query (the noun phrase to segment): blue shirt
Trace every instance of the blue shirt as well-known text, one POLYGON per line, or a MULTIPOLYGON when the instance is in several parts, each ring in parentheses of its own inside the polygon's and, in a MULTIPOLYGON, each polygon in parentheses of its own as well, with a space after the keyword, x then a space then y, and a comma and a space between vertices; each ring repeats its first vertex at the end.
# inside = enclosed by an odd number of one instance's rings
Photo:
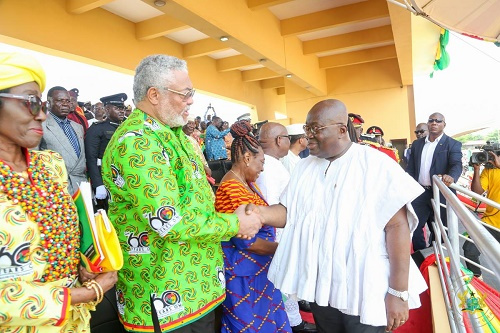
POLYGON ((208 160, 218 160, 227 158, 227 154, 225 146, 224 136, 228 134, 230 130, 228 129, 223 131, 219 131, 214 125, 210 125, 206 131, 205 143, 206 147, 206 152, 208 160))

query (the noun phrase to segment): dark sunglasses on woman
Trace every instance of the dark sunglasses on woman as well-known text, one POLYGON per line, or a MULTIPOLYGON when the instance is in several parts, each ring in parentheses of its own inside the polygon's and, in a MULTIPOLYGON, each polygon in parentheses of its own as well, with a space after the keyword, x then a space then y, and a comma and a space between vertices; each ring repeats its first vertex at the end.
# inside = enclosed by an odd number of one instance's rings
POLYGON ((47 109, 45 104, 38 96, 34 95, 19 95, 7 93, 0 93, 0 98, 8 98, 21 100, 24 105, 30 112, 33 116, 38 116, 41 110, 45 113, 47 112, 47 109))

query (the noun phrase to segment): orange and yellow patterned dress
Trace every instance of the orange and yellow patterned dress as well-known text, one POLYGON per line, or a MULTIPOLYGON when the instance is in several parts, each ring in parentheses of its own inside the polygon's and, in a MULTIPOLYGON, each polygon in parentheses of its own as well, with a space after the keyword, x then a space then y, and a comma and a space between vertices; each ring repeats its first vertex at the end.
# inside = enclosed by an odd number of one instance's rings
MULTIPOLYGON (((226 298, 223 303, 222 332, 292 332, 284 308, 281 294, 267 278, 268 268, 273 257, 269 255, 259 255, 247 250, 255 241, 257 237, 271 242, 275 242, 275 227, 263 226, 255 237, 249 240, 245 240, 234 237, 229 241, 221 242, 224 255, 226 286, 226 298)), ((248 185, 255 191, 250 193, 241 182, 233 179, 221 183, 216 193, 215 207, 218 212, 231 213, 241 205, 252 203, 256 205, 267 206, 266 201, 261 197, 259 189, 253 183, 248 185)))
POLYGON ((27 161, 32 174, 15 173, 4 163, 0 161, 0 332, 61 333, 90 333, 89 323, 90 319, 89 304, 71 305, 71 297, 70 288, 77 283, 77 271, 79 260, 79 232, 76 208, 67 190, 67 175, 63 160, 60 155, 52 151, 26 151, 27 161), (58 216, 50 212, 53 207, 45 208, 36 194, 27 197, 30 206, 41 203, 41 210, 47 219, 39 218, 35 222, 29 213, 31 209, 25 208, 23 200, 19 200, 5 190, 9 188, 21 189, 14 180, 18 177, 30 177, 40 193, 47 189, 52 197, 58 197, 60 205, 65 205, 63 213, 69 218, 61 223, 53 220, 58 216), (45 169, 45 178, 37 177, 37 170, 45 169), (49 240, 52 245, 44 248, 44 239, 49 240), (51 229, 59 229, 52 233, 51 229))

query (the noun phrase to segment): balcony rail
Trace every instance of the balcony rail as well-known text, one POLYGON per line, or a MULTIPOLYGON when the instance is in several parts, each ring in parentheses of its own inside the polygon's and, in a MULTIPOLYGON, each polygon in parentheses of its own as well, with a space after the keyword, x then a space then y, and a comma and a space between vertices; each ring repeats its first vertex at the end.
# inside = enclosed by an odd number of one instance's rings
POLYGON ((433 197, 432 202, 435 220, 432 225, 436 236, 433 246, 437 261, 444 298, 451 330, 453 332, 466 333, 463 315, 469 316, 474 332, 483 332, 479 313, 471 311, 465 311, 461 308, 464 298, 468 297, 469 293, 465 279, 470 278, 463 276, 460 266, 461 259, 476 265, 494 275, 496 279, 500 281, 500 245, 492 235, 488 232, 487 227, 497 229, 483 223, 466 207, 449 188, 459 191, 500 210, 500 204, 457 185, 446 186, 438 176, 433 176, 433 197), (472 241, 479 249, 489 268, 479 265, 460 255, 459 240, 461 236, 466 241, 472 241), (440 211, 440 193, 446 201, 447 229, 442 223, 440 211), (469 238, 460 235, 458 227, 459 220, 468 232, 469 238), (449 256, 449 268, 445 258, 449 256))

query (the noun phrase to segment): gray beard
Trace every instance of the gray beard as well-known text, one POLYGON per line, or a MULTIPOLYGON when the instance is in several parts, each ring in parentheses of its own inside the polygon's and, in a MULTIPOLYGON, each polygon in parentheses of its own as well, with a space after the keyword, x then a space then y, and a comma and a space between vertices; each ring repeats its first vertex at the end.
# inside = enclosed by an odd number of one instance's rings
POLYGON ((175 115, 174 117, 167 119, 167 125, 172 128, 177 127, 181 127, 187 124, 187 120, 185 121, 183 117, 180 115, 175 115))

